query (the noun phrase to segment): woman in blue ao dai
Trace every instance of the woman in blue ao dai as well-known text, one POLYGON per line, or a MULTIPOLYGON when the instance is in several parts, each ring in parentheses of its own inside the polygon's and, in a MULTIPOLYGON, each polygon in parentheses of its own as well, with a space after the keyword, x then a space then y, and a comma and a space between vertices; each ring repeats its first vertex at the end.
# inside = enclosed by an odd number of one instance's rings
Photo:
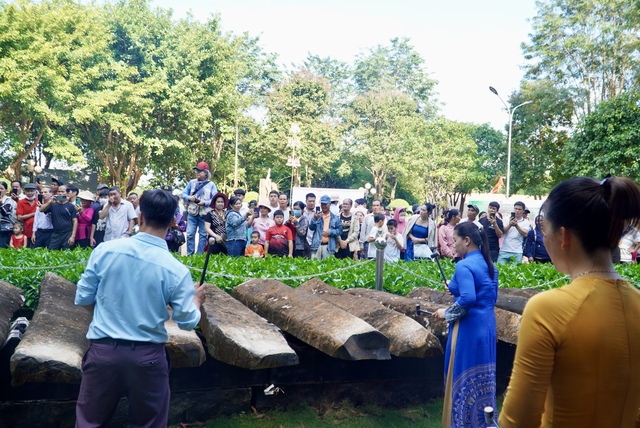
POLYGON ((449 334, 445 357, 445 393, 442 426, 455 428, 470 427, 485 427, 483 409, 487 406, 495 407, 496 379, 496 326, 494 309, 498 290, 498 272, 491 259, 486 234, 473 223, 467 222, 456 225, 454 231, 454 243, 458 256, 463 258, 457 265, 452 279, 447 286, 454 297, 454 303, 450 308, 437 310, 436 316, 446 319, 449 324, 449 334))

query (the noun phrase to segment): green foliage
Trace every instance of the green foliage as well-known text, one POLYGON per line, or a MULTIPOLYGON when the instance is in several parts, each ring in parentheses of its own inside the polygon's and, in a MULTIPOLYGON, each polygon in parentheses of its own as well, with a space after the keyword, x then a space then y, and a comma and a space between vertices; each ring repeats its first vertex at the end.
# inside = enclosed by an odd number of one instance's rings
POLYGON ((366 54, 360 55, 356 60, 354 70, 354 76, 357 92, 362 95, 372 91, 378 92, 397 91, 409 97, 417 104, 419 111, 427 117, 432 117, 437 111, 437 104, 435 98, 435 86, 438 82, 430 77, 424 67, 424 60, 410 43, 409 38, 392 38, 390 46, 378 46, 372 49, 366 54))
POLYGON ((626 0, 545 0, 536 3, 538 9, 537 14, 532 20, 533 29, 530 43, 521 45, 526 59, 531 61, 527 68, 528 76, 535 79, 548 79, 554 82, 556 86, 566 88, 576 101, 576 115, 581 116, 590 113, 599 102, 613 98, 638 84, 638 72, 640 68, 638 52, 638 44, 640 40, 640 16, 633 2, 626 0))
POLYGON ((520 90, 511 95, 509 102, 513 107, 529 100, 534 102, 514 111, 512 138, 511 191, 538 196, 545 195, 566 176, 566 167, 563 157, 575 108, 569 91, 561 87, 557 87, 549 80, 523 81, 520 90))
POLYGON ((38 303, 40 283, 47 272, 52 272, 76 284, 84 270, 90 254, 91 249, 76 249, 72 251, 51 251, 44 249, 26 249, 22 250, 8 249, 0 249, 0 280, 4 281, 22 289, 26 298, 24 306, 29 309, 35 309, 38 303))
MULTIPOLYGON (((205 281, 227 291, 251 278, 276 279, 295 288, 315 276, 328 284, 341 289, 356 288, 375 288, 375 262, 356 262, 352 260, 331 258, 321 261, 298 258, 293 259, 268 256, 262 259, 213 255, 210 260, 205 281)), ((37 308, 39 287, 46 272, 51 271, 76 284, 84 270, 90 254, 90 249, 78 249, 71 251, 49 251, 45 249, 28 249, 22 250, 0 249, 0 279, 22 289, 26 298, 25 307, 33 309, 37 308)), ((428 287, 445 291, 436 262, 401 262, 396 264, 385 263, 383 287, 385 291, 404 296, 415 287, 428 287)), ((499 265, 499 286, 503 288, 533 288, 552 289, 568 283, 568 277, 557 272, 551 264, 513 264, 499 265)), ((190 269, 194 282, 199 282, 204 264, 205 254, 177 258, 190 269)), ((619 273, 635 284, 640 284, 640 264, 617 265, 619 273)), ((447 278, 451 278, 455 269, 455 263, 442 259, 441 264, 447 278)))
POLYGON ((640 164, 637 151, 640 146, 640 95, 636 93, 629 93, 599 104, 597 108, 580 122, 567 147, 565 157, 567 170, 574 175, 598 177, 602 177, 609 173, 614 175, 625 176, 637 181, 640 180, 640 164))
POLYGON ((108 33, 99 20, 95 8, 65 0, 46 0, 42 2, 30 2, 26 0, 19 0, 13 3, 0 3, 0 121, 1 135, 9 141, 9 150, 2 153, 9 155, 11 161, 4 169, 2 174, 12 178, 20 178, 22 162, 28 157, 36 158, 33 154, 36 147, 60 160, 81 161, 82 155, 78 147, 72 143, 67 127, 73 111, 81 106, 79 102, 85 89, 85 83, 101 72, 100 64, 107 47, 108 33))

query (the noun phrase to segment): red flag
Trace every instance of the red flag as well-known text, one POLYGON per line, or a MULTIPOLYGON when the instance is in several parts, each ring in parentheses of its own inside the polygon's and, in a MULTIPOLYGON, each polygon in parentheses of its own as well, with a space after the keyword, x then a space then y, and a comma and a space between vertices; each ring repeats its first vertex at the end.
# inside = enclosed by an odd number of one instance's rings
POLYGON ((497 194, 504 185, 503 177, 501 175, 493 188, 491 192, 493 194, 497 194))

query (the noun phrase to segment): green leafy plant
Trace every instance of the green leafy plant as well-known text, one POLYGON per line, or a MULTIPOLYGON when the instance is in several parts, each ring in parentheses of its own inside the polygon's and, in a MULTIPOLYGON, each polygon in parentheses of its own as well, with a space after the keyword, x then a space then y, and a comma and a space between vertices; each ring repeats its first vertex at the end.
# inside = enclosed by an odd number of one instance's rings
MULTIPOLYGON (((358 287, 375 288, 375 263, 332 258, 321 261, 298 258, 293 259, 268 256, 262 259, 215 255, 210 258, 205 281, 227 291, 251 278, 275 279, 294 287, 316 277, 330 285, 342 289, 358 287)), ((71 251, 50 251, 43 249, 28 249, 22 250, 0 249, 0 279, 22 289, 26 297, 25 305, 26 309, 36 309, 38 301, 39 287, 46 272, 53 272, 74 283, 79 280, 91 253, 91 249, 78 249, 71 251)), ((415 287, 428 287, 445 291, 438 265, 432 262, 401 262, 396 264, 385 263, 383 286, 385 291, 404 296, 415 287)), ((552 264, 511 264, 498 265, 500 288, 536 288, 544 290, 559 287, 570 282, 567 276, 557 272, 552 264)), ((205 255, 186 256, 176 256, 191 272, 194 282, 200 281, 205 255)), ((621 275, 635 284, 640 284, 640 264, 628 264, 616 266, 621 275)), ((441 265, 446 277, 451 280, 456 265, 448 260, 442 260, 441 265)))

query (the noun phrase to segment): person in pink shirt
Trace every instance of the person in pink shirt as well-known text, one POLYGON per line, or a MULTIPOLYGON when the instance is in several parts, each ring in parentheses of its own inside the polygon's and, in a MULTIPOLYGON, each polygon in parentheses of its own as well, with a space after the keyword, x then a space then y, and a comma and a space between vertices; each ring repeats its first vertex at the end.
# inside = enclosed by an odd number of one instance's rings
POLYGON ((76 244, 82 248, 90 247, 90 241, 92 221, 94 210, 91 205, 95 198, 91 192, 87 191, 81 191, 77 196, 81 203, 80 207, 78 209, 78 227, 76 237, 76 244))
POLYGON ((441 255, 456 261, 458 260, 456 251, 454 245, 453 232, 455 227, 460 221, 460 211, 456 209, 450 209, 444 219, 444 224, 438 229, 438 233, 441 255))
POLYGON ((266 238, 266 234, 267 230, 275 225, 274 220, 269 217, 271 210, 269 202, 265 201, 261 201, 258 206, 260 215, 254 219, 252 226, 252 230, 258 232, 260 235, 259 243, 264 246, 266 238))

